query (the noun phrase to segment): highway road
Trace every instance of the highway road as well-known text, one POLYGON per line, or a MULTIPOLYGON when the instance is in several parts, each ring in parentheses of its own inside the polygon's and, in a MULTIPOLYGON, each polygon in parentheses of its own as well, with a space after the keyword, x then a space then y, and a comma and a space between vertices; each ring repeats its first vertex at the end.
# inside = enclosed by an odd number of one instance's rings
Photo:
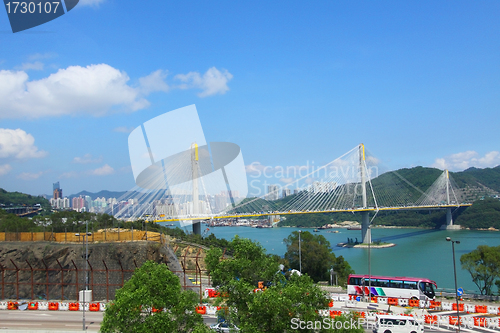
MULTIPOLYGON (((0 332, 45 332, 55 332, 83 331, 82 311, 42 311, 0 310, 0 332)), ((103 319, 103 312, 85 312, 86 318, 86 325, 88 332, 98 332, 101 323, 103 319)), ((217 320, 214 316, 207 316, 203 315, 204 321, 207 325, 215 324, 217 320)))
MULTIPOLYGON (((82 311, 40 311, 2 310, 0 313, 0 332, 12 330, 23 330, 36 331, 40 330, 53 331, 83 331, 82 311)), ((85 312, 86 320, 86 325, 89 332, 97 332, 103 319, 103 312, 85 312)))

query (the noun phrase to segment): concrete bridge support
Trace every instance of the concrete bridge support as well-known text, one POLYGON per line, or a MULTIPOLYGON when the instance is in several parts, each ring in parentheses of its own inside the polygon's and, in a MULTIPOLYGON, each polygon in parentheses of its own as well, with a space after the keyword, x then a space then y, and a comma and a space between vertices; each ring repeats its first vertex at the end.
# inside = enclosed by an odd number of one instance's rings
POLYGON ((446 224, 442 225, 441 228, 443 230, 460 230, 462 226, 458 225, 454 225, 453 222, 452 213, 451 208, 447 208, 446 213, 446 224))
POLYGON ((371 232, 369 216, 369 212, 362 212, 362 231, 361 229, 362 235, 362 243, 366 244, 371 243, 371 232))
POLYGON ((199 221, 194 221, 192 225, 192 230, 193 234, 197 235, 201 235, 201 222, 199 221))

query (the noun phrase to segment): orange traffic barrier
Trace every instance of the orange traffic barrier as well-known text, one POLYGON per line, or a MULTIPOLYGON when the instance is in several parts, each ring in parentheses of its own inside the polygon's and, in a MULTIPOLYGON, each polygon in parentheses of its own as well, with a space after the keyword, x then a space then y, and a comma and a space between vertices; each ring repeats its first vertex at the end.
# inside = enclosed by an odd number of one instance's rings
MULTIPOLYGON (((464 305, 463 303, 459 303, 458 307, 459 311, 464 311, 464 305)), ((457 303, 453 303, 453 305, 452 310, 456 311, 457 309, 457 303)))
POLYGON ((329 303, 329 307, 333 307, 334 303, 332 299, 329 303))
POLYGON ((474 318, 474 326, 484 327, 488 327, 487 326, 486 318, 482 317, 483 318, 475 317, 474 318))
POLYGON ((51 310, 58 310, 59 308, 59 303, 55 302, 49 302, 48 309, 51 310))
POLYGON ((18 306, 18 302, 8 302, 8 306, 7 309, 10 310, 17 310, 18 306))
POLYGON ((331 318, 335 318, 336 316, 340 316, 342 313, 342 311, 330 311, 330 316, 331 318))
POLYGON ((69 310, 72 311, 78 311, 79 309, 79 303, 69 303, 69 310))
POLYGON ((377 303, 378 300, 377 297, 373 296, 372 298, 371 296, 371 300, 373 303, 377 303))
MULTIPOLYGON (((99 305, 99 303, 90 303, 89 306, 89 311, 98 311, 100 310, 99 305)), ((154 312, 154 307, 153 310, 154 312)))
POLYGON ((387 303, 390 305, 396 305, 397 307, 398 303, 398 299, 396 298, 388 298, 387 303))
POLYGON ((425 315, 425 323, 429 324, 433 323, 437 323, 438 320, 437 315, 425 315))
POLYGON ((430 301, 430 309, 438 308, 441 307, 441 302, 435 301, 430 301))
POLYGON ((28 305, 28 310, 38 310, 38 302, 29 302, 28 305))
POLYGON ((487 306, 483 306, 477 305, 475 307, 475 312, 478 313, 487 313, 487 306))
POLYGON ((205 314, 206 312, 206 307, 204 306, 197 306, 196 308, 196 312, 200 314, 205 314))
POLYGON ((457 325, 458 321, 457 317, 455 316, 450 316, 449 319, 449 324, 452 325, 457 325))
POLYGON ((419 305, 419 300, 411 299, 410 299, 408 304, 409 304, 410 307, 418 307, 419 305))

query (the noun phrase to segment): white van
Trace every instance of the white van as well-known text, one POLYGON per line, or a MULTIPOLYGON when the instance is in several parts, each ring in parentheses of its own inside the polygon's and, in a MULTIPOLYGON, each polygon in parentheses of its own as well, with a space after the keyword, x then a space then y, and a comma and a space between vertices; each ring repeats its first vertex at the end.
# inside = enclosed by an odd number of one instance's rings
POLYGON ((377 315, 376 318, 375 327, 372 333, 421 333, 424 331, 424 327, 423 323, 417 322, 413 317, 397 315, 377 315))

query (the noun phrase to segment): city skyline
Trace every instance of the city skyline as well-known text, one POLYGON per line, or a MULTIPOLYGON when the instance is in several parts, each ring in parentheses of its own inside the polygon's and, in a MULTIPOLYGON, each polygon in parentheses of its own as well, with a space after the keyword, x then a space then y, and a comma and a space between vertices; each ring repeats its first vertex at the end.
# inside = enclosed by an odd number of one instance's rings
MULTIPOLYGON (((154 2, 154 11, 139 10, 135 1, 82 0, 69 14, 30 30, 12 34, 6 13, 0 21, 0 40, 6 52, 0 54, 0 187, 8 191, 50 195, 51 185, 59 181, 66 195, 86 191, 129 191, 135 186, 127 148, 128 133, 146 121, 173 109, 195 104, 206 135, 213 142, 233 142, 242 148, 249 184, 256 171, 323 166, 361 143, 390 170, 420 166, 461 171, 470 167, 493 167, 500 164, 500 149, 495 135, 500 118, 498 88, 500 84, 499 27, 500 3, 495 1, 447 3, 423 1, 372 3, 367 1, 299 3, 188 3, 154 2)), ((270 178, 268 184, 286 185, 292 176, 270 178)), ((268 189, 261 183, 262 194, 268 189)))

